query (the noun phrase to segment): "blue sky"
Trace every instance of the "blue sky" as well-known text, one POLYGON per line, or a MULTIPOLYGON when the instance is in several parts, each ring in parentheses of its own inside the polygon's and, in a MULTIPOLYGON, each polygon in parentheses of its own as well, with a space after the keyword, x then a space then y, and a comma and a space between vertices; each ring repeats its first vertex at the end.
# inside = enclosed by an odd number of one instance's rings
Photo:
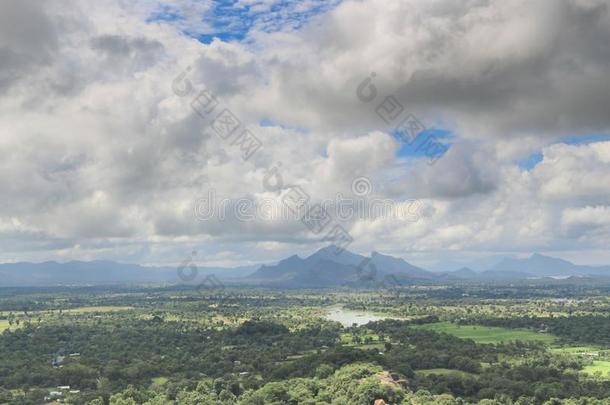
MULTIPOLYGON (((589 144, 597 142, 601 142, 610 140, 610 134, 592 134, 588 135, 575 135, 562 138, 558 143, 562 143, 570 145, 580 145, 589 144)), ((543 160, 543 156, 542 151, 536 151, 524 158, 517 161, 518 166, 525 170, 530 170, 543 160)))
POLYGON ((287 0, 267 1, 252 1, 246 2, 235 0, 217 0, 211 2, 209 7, 200 15, 201 26, 195 27, 182 25, 187 18, 184 11, 174 5, 166 4, 151 14, 147 21, 173 23, 182 27, 186 34, 196 38, 203 43, 211 43, 215 37, 226 42, 247 40, 248 34, 254 31, 270 32, 299 29, 314 16, 325 13, 339 4, 341 0, 316 0, 307 2, 287 0))
POLYGON ((451 148, 452 142, 455 136, 451 131, 444 129, 426 129, 420 133, 415 140, 415 141, 410 144, 403 142, 399 135, 395 133, 392 135, 399 141, 401 146, 397 154, 398 157, 415 157, 419 158, 423 157, 427 157, 428 153, 426 147, 428 145, 432 142, 445 146, 445 148, 434 149, 438 151, 435 155, 435 157, 441 157, 451 148))

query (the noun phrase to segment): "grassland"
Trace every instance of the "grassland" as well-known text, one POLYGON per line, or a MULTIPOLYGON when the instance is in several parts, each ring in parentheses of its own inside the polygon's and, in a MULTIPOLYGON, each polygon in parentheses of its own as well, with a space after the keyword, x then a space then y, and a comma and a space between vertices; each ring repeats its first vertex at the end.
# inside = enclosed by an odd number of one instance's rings
POLYGON ((160 386, 164 385, 170 380, 166 377, 155 377, 151 380, 153 384, 160 386))
POLYGON ((492 344, 517 340, 524 341, 537 341, 549 344, 553 343, 554 337, 550 335, 523 329, 511 329, 496 327, 490 327, 475 325, 459 325, 448 322, 437 322, 439 323, 426 324, 417 326, 417 327, 443 333, 447 333, 463 339, 471 339, 478 343, 485 344, 492 344))
POLYGON ((14 316, 14 320, 21 322, 20 326, 15 323, 11 326, 8 319, 0 319, 0 332, 9 329, 14 330, 29 321, 34 322, 37 320, 44 322, 54 316, 61 314, 74 316, 82 314, 101 313, 111 313, 130 310, 135 308, 128 306, 89 306, 85 307, 70 308, 59 310, 54 309, 45 311, 30 311, 26 313, 19 311, 6 311, 0 312, 0 316, 7 318, 11 312, 14 316))
POLYGON ((606 379, 610 378, 610 361, 593 361, 593 363, 584 367, 583 371, 584 373, 592 376, 601 375, 601 377, 606 378, 606 379))

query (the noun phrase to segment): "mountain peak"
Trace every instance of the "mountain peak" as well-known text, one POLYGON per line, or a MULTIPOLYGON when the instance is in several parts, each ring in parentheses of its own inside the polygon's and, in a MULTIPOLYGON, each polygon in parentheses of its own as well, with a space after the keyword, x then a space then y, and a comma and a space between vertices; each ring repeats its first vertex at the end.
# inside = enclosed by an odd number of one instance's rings
POLYGON ((460 272, 473 273, 477 273, 474 270, 469 267, 464 266, 454 271, 455 272, 460 272))
POLYGON ((504 273, 504 276, 520 274, 524 274, 531 277, 543 277, 554 276, 577 275, 589 271, 585 266, 579 266, 562 259, 543 255, 539 253, 533 253, 530 257, 519 259, 505 259, 490 269, 494 273, 504 273))
POLYGON ((297 262, 303 260, 297 255, 295 254, 279 261, 281 262, 278 263, 287 264, 297 262))
POLYGON ((399 257, 397 257, 381 253, 377 251, 372 251, 371 254, 371 258, 376 258, 374 257, 383 258, 399 261, 401 261, 407 263, 403 258, 399 257))
POLYGON ((414 278, 432 278, 435 276, 426 270, 413 265, 401 258, 382 254, 373 250, 371 255, 372 260, 375 265, 382 273, 389 274, 398 274, 407 275, 414 278))
POLYGON ((339 249, 334 245, 329 245, 321 248, 317 250, 306 258, 321 256, 322 257, 326 257, 334 253, 336 250, 333 249, 339 249))
POLYGON ((377 251, 372 251, 371 253, 371 257, 379 256, 382 257, 389 257, 391 256, 385 255, 377 251))
POLYGON ((330 245, 320 249, 305 259, 310 262, 315 262, 321 260, 327 260, 335 262, 340 264, 357 266, 360 262, 361 263, 366 257, 353 253, 346 249, 342 249, 335 245, 330 245))
POLYGON ((555 263, 565 265, 575 266, 573 263, 563 259, 550 256, 548 256, 538 253, 534 253, 530 256, 529 260, 536 261, 545 261, 551 263, 555 263))
POLYGON ((340 256, 345 253, 352 254, 354 254, 353 253, 334 244, 333 244, 326 246, 319 249, 309 256, 309 257, 316 256, 322 256, 327 257, 336 256, 340 256))

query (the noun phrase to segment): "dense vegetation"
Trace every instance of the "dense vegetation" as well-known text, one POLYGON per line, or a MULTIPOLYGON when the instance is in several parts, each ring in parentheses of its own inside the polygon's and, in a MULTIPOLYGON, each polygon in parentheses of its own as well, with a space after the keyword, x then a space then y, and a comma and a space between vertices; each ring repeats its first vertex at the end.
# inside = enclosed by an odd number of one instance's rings
POLYGON ((379 398, 393 404, 561 404, 610 404, 610 375, 604 374, 606 365, 610 371, 610 319, 605 315, 610 304, 607 295, 600 294, 600 287, 586 291, 581 287, 535 287, 510 298, 512 287, 463 287, 404 287, 399 295, 384 291, 296 291, 232 290, 200 292, 184 288, 92 289, 85 288, 0 290, 0 404, 41 404, 60 399, 71 404, 114 405, 155 404, 368 404, 379 398), (354 325, 342 325, 323 316, 332 305, 401 317, 354 325), (570 300, 556 298, 559 294, 572 291, 570 300))
POLYGON ((569 343, 598 344, 610 346, 610 317, 601 315, 585 315, 583 316, 555 317, 526 316, 518 318, 475 318, 464 320, 463 322, 473 323, 491 326, 499 326, 513 328, 536 328, 541 329, 561 338, 569 343))

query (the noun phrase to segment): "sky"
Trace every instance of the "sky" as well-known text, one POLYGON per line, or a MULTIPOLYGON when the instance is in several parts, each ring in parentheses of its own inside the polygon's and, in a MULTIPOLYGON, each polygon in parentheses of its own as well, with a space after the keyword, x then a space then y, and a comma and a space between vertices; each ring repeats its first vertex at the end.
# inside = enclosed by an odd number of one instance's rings
POLYGON ((99 259, 146 264, 176 264, 195 251, 201 265, 231 266, 270 262, 296 253, 304 255, 328 244, 331 229, 341 229, 351 240, 347 249, 366 255, 373 250, 400 257, 424 267, 447 270, 488 257, 528 255, 537 251, 583 264, 610 264, 610 2, 606 0, 463 0, 382 0, 338 1, 236 0, 232 1, 158 0, 5 0, 0 7, 0 262, 99 259), (332 209, 323 211, 329 223, 319 230, 290 215, 263 215, 257 207, 283 207, 297 189, 306 193, 311 208, 325 201, 350 200, 350 215, 332 209), (381 201, 392 209, 371 215, 371 206, 381 201))

